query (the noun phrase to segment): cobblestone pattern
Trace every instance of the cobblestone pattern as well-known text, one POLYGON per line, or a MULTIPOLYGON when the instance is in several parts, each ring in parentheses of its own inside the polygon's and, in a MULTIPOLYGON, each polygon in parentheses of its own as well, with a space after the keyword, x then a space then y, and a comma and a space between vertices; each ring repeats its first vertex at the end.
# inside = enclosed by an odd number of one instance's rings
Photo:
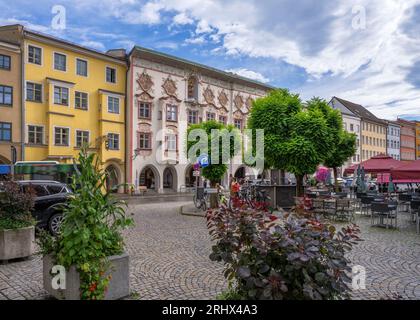
MULTIPOLYGON (((126 231, 124 235, 130 257, 130 282, 133 298, 146 299, 214 299, 216 295, 226 288, 226 283, 223 277, 223 265, 209 261, 211 244, 204 219, 199 217, 184 216, 179 214, 179 208, 184 202, 141 205, 129 208, 134 212, 135 227, 126 231)), ((415 225, 409 221, 409 214, 402 214, 399 223, 400 229, 396 231, 370 227, 370 219, 366 217, 357 217, 357 222, 361 227, 363 241, 356 246, 349 256, 353 264, 366 267, 366 289, 353 292, 352 299, 420 299, 420 235, 415 234, 415 225)), ((34 256, 28 260, 0 265, 0 299, 45 299, 49 297, 42 288, 42 262, 40 256, 34 256)))

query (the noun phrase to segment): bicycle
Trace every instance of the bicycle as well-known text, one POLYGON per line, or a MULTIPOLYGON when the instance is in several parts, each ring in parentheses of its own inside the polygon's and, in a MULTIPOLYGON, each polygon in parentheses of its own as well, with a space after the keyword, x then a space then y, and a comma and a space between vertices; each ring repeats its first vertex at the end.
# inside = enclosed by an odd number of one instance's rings
POLYGON ((208 195, 204 188, 198 188, 196 192, 193 197, 193 201, 196 208, 205 211, 207 210, 207 205, 208 195))

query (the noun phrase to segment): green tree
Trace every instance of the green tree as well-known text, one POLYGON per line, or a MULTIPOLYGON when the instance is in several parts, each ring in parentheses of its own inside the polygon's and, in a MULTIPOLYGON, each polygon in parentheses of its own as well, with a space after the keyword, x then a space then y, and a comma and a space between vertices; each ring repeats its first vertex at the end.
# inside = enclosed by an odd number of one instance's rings
POLYGON ((333 136, 329 129, 328 120, 325 116, 323 108, 312 105, 304 107, 298 94, 292 94, 286 89, 279 89, 271 92, 265 97, 256 100, 253 105, 248 122, 249 129, 264 129, 265 155, 266 163, 271 167, 294 173, 297 183, 297 195, 302 196, 304 191, 303 188, 303 179, 306 174, 310 174, 314 172, 319 164, 330 155, 331 146, 333 142, 333 136))
POLYGON ((308 109, 319 110, 323 113, 327 122, 330 138, 333 142, 330 147, 331 149, 329 153, 323 162, 324 165, 333 169, 334 174, 335 190, 338 191, 338 172, 337 168, 341 166, 351 157, 356 153, 356 135, 345 131, 343 127, 343 123, 341 115, 339 111, 331 108, 325 100, 315 97, 308 101, 306 105, 308 109))
MULTIPOLYGON (((207 146, 201 144, 201 147, 207 147, 206 152, 210 159, 215 158, 218 158, 216 163, 210 160, 210 165, 202 169, 202 176, 210 181, 211 186, 214 187, 222 179, 228 168, 226 161, 234 157, 239 151, 240 145, 235 144, 235 139, 239 139, 239 132, 233 125, 227 125, 214 121, 208 121, 197 124, 190 125, 187 130, 187 137, 190 137, 194 131, 196 132, 200 130, 204 133, 207 138, 207 146), (228 159, 223 159, 223 151, 225 151, 225 155, 227 155, 228 159), (224 145, 222 141, 228 141, 228 145, 224 145), (219 133, 215 135, 216 131, 219 133), (218 153, 218 157, 217 157, 216 152, 218 153)), ((187 154, 193 153, 189 159, 192 163, 196 163, 198 158, 203 150, 197 147, 200 143, 200 138, 198 134, 194 140, 187 139, 187 154)), ((217 195, 212 194, 210 198, 210 206, 213 208, 217 206, 217 195)))

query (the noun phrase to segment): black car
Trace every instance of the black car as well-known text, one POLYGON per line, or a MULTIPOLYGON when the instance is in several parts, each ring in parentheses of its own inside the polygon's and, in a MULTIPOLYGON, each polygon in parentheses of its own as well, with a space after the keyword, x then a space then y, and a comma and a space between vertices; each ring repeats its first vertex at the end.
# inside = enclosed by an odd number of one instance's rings
POLYGON ((38 221, 37 227, 47 229, 54 235, 58 233, 63 217, 62 210, 72 193, 69 187, 65 184, 59 182, 53 181, 27 180, 29 181, 16 181, 24 190, 29 186, 33 188, 36 194, 35 203, 33 214, 34 218, 38 221))

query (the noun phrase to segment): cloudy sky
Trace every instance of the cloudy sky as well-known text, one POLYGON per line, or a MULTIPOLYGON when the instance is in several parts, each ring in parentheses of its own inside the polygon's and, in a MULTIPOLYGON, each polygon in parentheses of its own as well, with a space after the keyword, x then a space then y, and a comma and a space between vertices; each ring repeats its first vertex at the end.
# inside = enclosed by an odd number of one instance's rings
POLYGON ((129 49, 135 44, 161 51, 229 71, 299 93, 304 100, 316 95, 329 100, 334 95, 366 106, 379 117, 391 119, 401 116, 420 119, 420 0, 246 0, 96 0, 48 1, 1 0, 0 25, 20 23, 36 30, 63 38, 100 50, 121 47, 129 49), (54 5, 62 5, 66 10, 66 29, 57 31, 53 23, 54 5))

